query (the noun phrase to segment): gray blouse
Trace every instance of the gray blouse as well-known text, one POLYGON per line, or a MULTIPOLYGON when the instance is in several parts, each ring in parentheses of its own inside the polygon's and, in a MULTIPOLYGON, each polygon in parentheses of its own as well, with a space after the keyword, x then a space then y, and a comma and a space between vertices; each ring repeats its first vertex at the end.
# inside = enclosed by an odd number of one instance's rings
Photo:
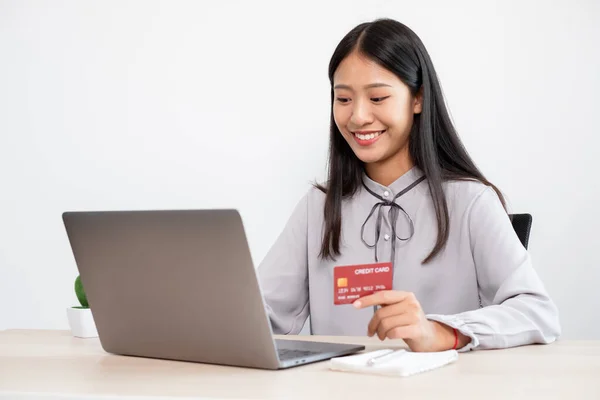
POLYGON ((298 334, 310 314, 312 335, 366 335, 368 324, 373 315, 373 308, 357 310, 351 305, 333 305, 333 267, 373 263, 378 262, 392 261, 394 255, 393 289, 413 292, 428 318, 452 326, 473 340, 462 350, 500 348, 536 343, 551 343, 560 335, 558 312, 532 265, 529 254, 519 240, 506 213, 493 189, 479 182, 455 181, 443 183, 449 211, 449 237, 445 247, 429 264, 421 264, 434 246, 437 236, 436 216, 426 180, 422 181, 396 199, 397 207, 386 206, 381 199, 391 199, 423 177, 422 170, 414 167, 386 188, 364 175, 365 187, 342 203, 341 255, 335 260, 324 260, 319 257, 324 223, 323 213, 325 194, 312 187, 298 204, 278 238, 258 267, 259 280, 274 332, 280 334, 298 334))

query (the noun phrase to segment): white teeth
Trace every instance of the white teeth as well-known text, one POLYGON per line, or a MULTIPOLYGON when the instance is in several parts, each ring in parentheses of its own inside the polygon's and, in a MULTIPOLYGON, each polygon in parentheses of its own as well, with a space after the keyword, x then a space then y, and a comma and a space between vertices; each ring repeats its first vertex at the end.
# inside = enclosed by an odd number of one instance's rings
POLYGON ((361 140, 371 140, 375 138, 380 135, 383 131, 381 131, 377 132, 368 134, 363 134, 355 133, 356 136, 361 140))

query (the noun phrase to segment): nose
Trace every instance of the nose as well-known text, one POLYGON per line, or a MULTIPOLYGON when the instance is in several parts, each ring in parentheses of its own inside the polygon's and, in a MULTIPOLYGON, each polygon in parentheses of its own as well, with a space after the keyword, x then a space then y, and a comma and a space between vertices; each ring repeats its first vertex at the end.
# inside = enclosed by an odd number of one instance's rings
POLYGON ((361 127, 372 122, 372 114, 369 105, 362 101, 356 99, 354 106, 352 110, 352 114, 350 120, 353 126, 361 127))

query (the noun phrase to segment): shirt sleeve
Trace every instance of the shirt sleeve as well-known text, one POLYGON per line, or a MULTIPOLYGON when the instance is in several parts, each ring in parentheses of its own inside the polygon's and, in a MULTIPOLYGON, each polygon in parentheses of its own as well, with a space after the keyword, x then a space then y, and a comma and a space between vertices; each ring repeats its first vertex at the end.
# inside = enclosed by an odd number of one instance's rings
POLYGON ((465 335, 471 337, 471 342, 461 350, 503 348, 538 343, 546 344, 555 341, 561 333, 557 308, 550 298, 532 265, 529 253, 520 242, 504 209, 495 191, 488 186, 472 203, 466 221, 470 237, 470 244, 476 270, 480 295, 483 308, 452 315, 427 315, 428 319, 435 320, 455 328, 465 335))
POLYGON ((309 315, 308 263, 307 234, 308 217, 307 213, 308 203, 308 195, 307 193, 297 205, 282 231, 259 266, 257 271, 260 285, 265 301, 274 334, 298 334, 301 330, 309 315))

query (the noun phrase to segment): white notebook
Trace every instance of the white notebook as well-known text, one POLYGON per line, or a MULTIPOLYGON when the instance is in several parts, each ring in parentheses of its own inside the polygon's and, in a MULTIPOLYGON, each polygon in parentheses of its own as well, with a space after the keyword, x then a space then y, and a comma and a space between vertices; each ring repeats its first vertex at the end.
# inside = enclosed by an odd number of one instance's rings
POLYGON ((385 349, 349 356, 332 358, 330 361, 330 370, 393 376, 399 376, 404 377, 432 370, 454 362, 458 359, 458 352, 454 350, 435 352, 422 353, 403 350, 392 351, 391 349, 385 349), (371 365, 368 361, 377 357, 381 357, 371 365))

